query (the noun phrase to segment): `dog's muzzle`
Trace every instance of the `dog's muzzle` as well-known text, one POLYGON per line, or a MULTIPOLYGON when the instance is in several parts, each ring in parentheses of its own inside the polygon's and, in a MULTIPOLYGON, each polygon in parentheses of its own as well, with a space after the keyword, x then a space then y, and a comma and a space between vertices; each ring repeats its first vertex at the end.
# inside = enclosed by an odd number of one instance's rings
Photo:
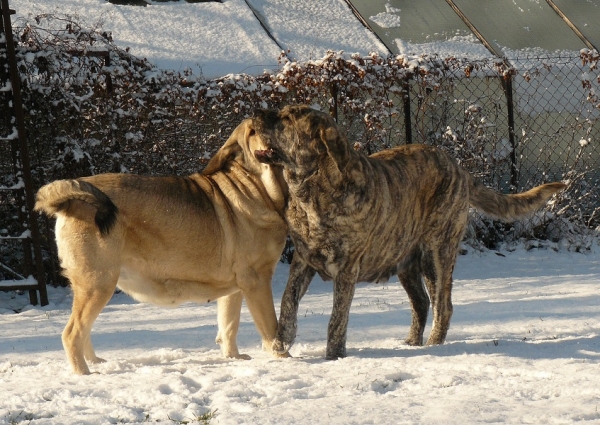
POLYGON ((262 163, 268 164, 272 164, 278 161, 278 156, 273 149, 267 149, 265 150, 255 150, 254 154, 257 160, 262 163))

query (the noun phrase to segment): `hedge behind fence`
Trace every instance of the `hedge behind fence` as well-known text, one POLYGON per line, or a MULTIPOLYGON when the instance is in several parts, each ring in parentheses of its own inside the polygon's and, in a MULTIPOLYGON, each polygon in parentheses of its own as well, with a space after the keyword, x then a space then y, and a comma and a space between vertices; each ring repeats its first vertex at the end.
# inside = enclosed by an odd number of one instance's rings
MULTIPOLYGON (((522 191, 540 183, 555 180, 568 181, 569 189, 538 215, 521 223, 506 225, 473 215, 467 238, 470 245, 491 247, 524 238, 534 242, 542 238, 555 246, 560 240, 573 250, 587 249, 599 224, 599 208, 598 87, 597 52, 583 51, 576 57, 549 57, 507 62, 500 60, 475 61, 453 58, 362 55, 330 52, 322 59, 305 63, 290 62, 282 52, 279 70, 261 76, 231 75, 209 81, 188 72, 163 71, 115 46, 110 35, 97 28, 83 28, 72 18, 43 15, 30 22, 17 22, 16 35, 31 156, 38 186, 51 180, 108 172, 127 172, 156 175, 193 173, 201 170, 239 122, 258 108, 277 108, 289 103, 306 103, 333 113, 355 149, 370 153, 406 142, 435 144, 452 153, 464 167, 493 187, 504 192, 522 191)), ((10 124, 0 123, 0 133, 10 132, 10 124)), ((7 114, 7 105, 0 105, 0 114, 7 114)))

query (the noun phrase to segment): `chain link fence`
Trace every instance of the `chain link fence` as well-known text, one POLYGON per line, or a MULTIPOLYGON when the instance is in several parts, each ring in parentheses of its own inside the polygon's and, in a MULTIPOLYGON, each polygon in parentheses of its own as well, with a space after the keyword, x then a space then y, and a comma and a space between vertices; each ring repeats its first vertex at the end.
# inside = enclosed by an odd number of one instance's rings
POLYGON ((504 241, 527 238, 531 246, 536 246, 538 239, 556 241, 563 239, 575 250, 587 249, 598 226, 598 213, 600 205, 600 151, 598 134, 600 109, 593 95, 598 85, 598 76, 577 56, 547 56, 514 59, 510 61, 510 73, 499 72, 487 62, 478 62, 468 78, 449 76, 434 91, 417 83, 411 85, 413 142, 434 144, 450 151, 462 165, 488 185, 502 192, 520 192, 543 183, 559 180, 567 182, 570 186, 549 207, 531 218, 515 225, 495 223, 475 214, 469 237, 491 248, 504 241))
POLYGON ((356 148, 370 154, 381 149, 406 143, 422 143, 435 145, 450 152, 460 164, 488 186, 504 193, 518 193, 543 183, 560 180, 569 183, 568 189, 551 202, 548 207, 530 218, 517 223, 506 224, 487 219, 473 211, 466 241, 474 247, 497 248, 500 244, 526 240, 527 247, 548 246, 558 249, 561 243, 576 251, 589 249, 599 228, 600 190, 599 102, 596 94, 600 81, 596 66, 598 53, 588 52, 584 55, 522 57, 508 61, 496 59, 479 61, 459 60, 452 58, 426 58, 439 66, 432 72, 411 72, 399 78, 383 95, 373 96, 373 90, 364 89, 359 95, 349 93, 336 81, 330 82, 331 89, 309 99, 291 99, 316 103, 323 109, 328 108, 346 130, 349 140, 356 148), (375 105, 388 111, 374 119, 369 114, 375 105), (357 96, 366 109, 356 113, 357 96), (596 62, 585 59, 585 55, 595 57, 596 62))
MULTIPOLYGON (((519 58, 508 63, 502 60, 473 61, 455 58, 362 56, 331 52, 321 60, 304 63, 288 62, 283 54, 279 71, 261 76, 238 75, 207 81, 186 71, 179 73, 161 71, 114 45, 110 35, 95 29, 83 28, 69 19, 46 16, 16 26, 19 63, 22 80, 32 169, 37 187, 57 178, 70 178, 106 172, 129 172, 154 175, 189 174, 200 171, 241 120, 258 108, 278 108, 289 103, 306 103, 330 112, 338 121, 354 148, 369 154, 385 148, 406 143, 430 143, 450 152, 463 166, 489 186, 505 193, 516 193, 545 182, 563 180, 570 186, 547 207, 530 219, 511 224, 497 223, 474 213, 465 240, 471 246, 495 248, 502 244, 525 240, 528 246, 549 245, 558 249, 563 243, 568 249, 583 250, 589 248, 600 224, 598 118, 600 111, 596 92, 600 84, 595 62, 583 59, 582 55, 519 58)), ((55 262, 52 229, 45 222, 47 262, 55 262)), ((9 154, 0 157, 0 171, 12 169, 9 154)), ((11 124, 0 120, 0 134, 10 134, 11 124)), ((1 216, 0 229, 10 229, 10 216, 1 216)), ((8 104, 0 104, 0 115, 7 116, 8 104)), ((57 282, 55 264, 48 279, 57 282)), ((597 58, 597 52, 588 52, 588 57, 597 58)))

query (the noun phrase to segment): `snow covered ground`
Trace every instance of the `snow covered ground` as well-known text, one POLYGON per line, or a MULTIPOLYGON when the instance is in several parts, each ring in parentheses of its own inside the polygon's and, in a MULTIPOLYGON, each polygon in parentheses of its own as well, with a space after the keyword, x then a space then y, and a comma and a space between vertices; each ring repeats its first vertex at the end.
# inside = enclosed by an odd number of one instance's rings
MULTIPOLYGON (((245 306, 238 340, 241 351, 253 356, 249 361, 224 360, 214 342, 216 331, 216 305, 185 305, 172 310, 136 303, 124 294, 115 295, 95 324, 92 336, 98 354, 108 362, 91 367, 97 374, 81 377, 69 372, 59 338, 70 312, 71 297, 67 289, 50 289, 51 304, 45 308, 27 306, 19 315, 12 312, 26 304, 26 296, 0 295, 0 395, 0 424, 97 424, 146 422, 170 424, 201 423, 202 417, 212 424, 444 424, 513 423, 547 424, 600 423, 600 249, 596 246, 594 252, 583 254, 545 250, 470 253, 458 259, 455 275, 454 301, 455 311, 446 345, 431 347, 410 347, 402 343, 410 324, 410 312, 406 295, 396 280, 384 285, 359 284, 351 311, 347 359, 325 361, 326 328, 331 309, 331 284, 315 280, 300 305, 298 338, 290 359, 274 360, 260 349, 260 340, 245 306)), ((273 282, 277 307, 286 281, 289 265, 280 264, 273 282)))

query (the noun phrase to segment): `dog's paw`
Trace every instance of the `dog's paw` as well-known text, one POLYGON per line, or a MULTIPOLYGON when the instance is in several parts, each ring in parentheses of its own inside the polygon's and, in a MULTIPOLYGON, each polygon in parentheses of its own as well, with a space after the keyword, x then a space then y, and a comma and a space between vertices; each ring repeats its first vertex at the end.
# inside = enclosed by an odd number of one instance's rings
POLYGON ((281 355, 288 353, 293 343, 293 340, 291 343, 287 343, 278 338, 273 341, 270 352, 271 351, 274 353, 281 355))
POLYGON ((325 360, 336 360, 347 357, 346 356, 346 352, 345 347, 344 349, 336 350, 327 350, 325 358, 327 359, 325 360))
POLYGON ((245 354, 239 354, 236 358, 236 359, 241 360, 250 360, 253 358, 249 355, 245 354))
POLYGON ((239 360, 251 360, 252 358, 252 357, 246 354, 242 354, 238 353, 239 354, 225 355, 226 358, 229 358, 239 360))
POLYGON ((92 364, 98 364, 105 363, 106 361, 105 359, 98 357, 94 357, 92 358, 87 358, 87 361, 92 364))
POLYGON ((442 338, 432 338, 430 337, 427 341, 425 345, 427 346, 440 345, 444 344, 444 339, 442 338))
POLYGON ((428 339, 426 344, 427 346, 436 345, 440 345, 444 343, 445 339, 445 333, 432 331, 428 339))
POLYGON ((287 358, 292 356, 289 353, 289 347, 281 341, 277 339, 274 340, 267 344, 263 344, 263 349, 271 353, 274 358, 287 358))
POLYGON ((407 345, 414 346, 422 346, 423 344, 423 340, 421 336, 421 338, 415 337, 409 337, 404 341, 407 345))
POLYGON ((280 323, 275 338, 273 342, 273 350, 282 353, 286 352, 290 350, 295 341, 296 333, 296 324, 292 324, 291 326, 286 326, 280 323))
POLYGON ((240 354, 237 348, 238 347, 223 346, 222 344, 221 349, 221 351, 224 358, 236 359, 243 360, 249 360, 252 358, 248 355, 244 354, 240 354))
POLYGON ((345 354, 341 355, 342 354, 326 354, 325 359, 328 360, 339 360, 337 359, 345 358, 346 356, 345 354))

